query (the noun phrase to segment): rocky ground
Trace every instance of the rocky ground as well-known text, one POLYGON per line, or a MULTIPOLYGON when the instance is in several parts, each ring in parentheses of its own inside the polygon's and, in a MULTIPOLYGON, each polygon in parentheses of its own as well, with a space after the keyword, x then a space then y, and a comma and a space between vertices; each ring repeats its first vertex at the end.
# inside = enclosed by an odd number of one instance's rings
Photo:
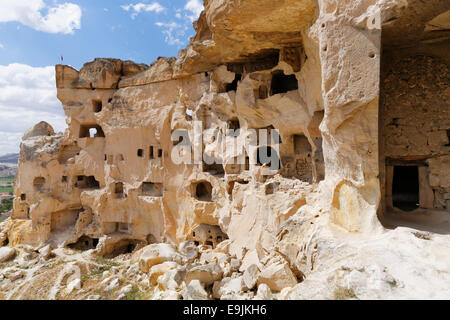
POLYGON ((0 247, 0 299, 77 299, 100 300, 173 299, 195 300, 210 299, 234 300, 269 299, 450 299, 450 237, 402 227, 375 235, 362 237, 354 234, 342 233, 338 230, 322 229, 316 243, 312 270, 306 274, 299 275, 278 252, 274 251, 261 258, 256 254, 247 254, 242 261, 228 254, 228 241, 224 241, 214 250, 207 246, 197 246, 191 241, 186 241, 177 247, 169 244, 152 244, 128 254, 122 254, 110 259, 99 256, 95 250, 80 251, 63 247, 51 249, 50 245, 34 248, 24 245, 11 248, 7 246, 7 237, 0 233, 0 241, 6 246, 0 247))
POLYGON ((12 211, 10 211, 6 212, 0 213, 0 223, 7 219, 11 215, 12 211))

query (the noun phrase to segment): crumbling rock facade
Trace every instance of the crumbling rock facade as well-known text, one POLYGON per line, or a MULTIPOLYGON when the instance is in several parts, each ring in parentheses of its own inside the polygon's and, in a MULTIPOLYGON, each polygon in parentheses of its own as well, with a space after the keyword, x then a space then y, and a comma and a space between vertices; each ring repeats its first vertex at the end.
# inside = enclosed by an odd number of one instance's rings
POLYGON ((180 243, 187 240, 214 248, 223 242, 229 253, 242 260, 274 261, 268 256, 277 253, 276 264, 267 263, 265 271, 269 278, 275 265, 292 270, 291 279, 301 279, 314 268, 317 248, 311 242, 318 226, 335 226, 349 232, 367 234, 382 232, 383 227, 411 222, 421 225, 440 223, 450 212, 450 136, 449 20, 439 18, 450 10, 448 1, 433 0, 427 2, 385 0, 373 1, 314 1, 304 0, 241 2, 205 0, 205 8, 195 25, 197 34, 177 58, 160 58, 150 66, 112 59, 95 59, 78 71, 68 66, 56 65, 56 85, 67 119, 68 128, 64 134, 57 134, 43 122, 29 130, 23 138, 9 238, 10 243, 37 244, 47 242, 79 248, 94 248, 101 254, 131 251, 140 246, 157 242, 180 243), (259 158, 259 148, 279 160, 279 168, 274 170, 259 158), (271 133, 267 140, 259 141, 261 128, 271 133), (177 163, 176 158, 184 159, 186 163, 177 163))

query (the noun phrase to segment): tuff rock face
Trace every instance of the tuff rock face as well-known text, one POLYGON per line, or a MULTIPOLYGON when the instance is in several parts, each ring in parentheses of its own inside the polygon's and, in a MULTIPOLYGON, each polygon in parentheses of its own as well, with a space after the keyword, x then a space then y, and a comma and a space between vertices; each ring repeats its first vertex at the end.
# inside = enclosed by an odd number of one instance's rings
MULTIPOLYGON (((114 59, 95 59, 79 71, 64 65, 56 65, 56 84, 69 126, 64 134, 55 134, 47 123, 39 123, 23 136, 16 186, 13 217, 0 226, 8 246, 59 247, 53 255, 19 252, 0 281, 0 292, 8 290, 23 277, 32 283, 34 274, 8 279, 24 254, 35 264, 67 256, 67 248, 86 250, 81 256, 86 269, 99 264, 88 260, 97 255, 112 258, 134 253, 111 274, 127 275, 130 282, 118 289, 119 283, 107 271, 99 285, 118 293, 116 299, 128 298, 133 283, 152 292, 145 297, 155 299, 211 299, 406 298, 449 297, 450 277, 441 271, 450 268, 450 256, 438 253, 450 247, 449 231, 450 197, 450 83, 449 72, 450 26, 448 1, 368 0, 340 0, 232 1, 204 0, 205 9, 195 24, 197 34, 177 58, 160 58, 150 66, 114 59), (261 158, 265 153, 272 161, 270 165, 261 158)), ((59 276, 48 295, 34 298, 103 298, 90 294, 75 278, 61 290, 59 276)), ((5 298, 30 298, 16 290, 5 298)))

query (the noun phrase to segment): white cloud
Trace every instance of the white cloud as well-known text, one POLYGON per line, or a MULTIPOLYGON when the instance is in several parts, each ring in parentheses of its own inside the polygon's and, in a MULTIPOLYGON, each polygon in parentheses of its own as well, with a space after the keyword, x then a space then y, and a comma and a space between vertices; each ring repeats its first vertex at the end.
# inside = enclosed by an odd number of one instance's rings
POLYGON ((194 21, 197 20, 203 10, 203 4, 198 0, 189 0, 186 4, 184 8, 184 9, 189 11, 193 14, 188 17, 192 20, 190 21, 194 21))
POLYGON ((2 0, 0 3, 0 22, 13 22, 15 21, 39 31, 54 33, 73 34, 75 29, 80 29, 81 25, 81 19, 82 13, 81 9, 78 5, 71 3, 65 3, 59 4, 53 7, 48 7, 43 0, 2 0), (44 9, 48 10, 46 15, 41 15, 44 9))
POLYGON ((0 66, 0 154, 18 152, 21 139, 24 133, 28 128, 41 121, 46 121, 52 125, 56 131, 64 131, 66 126, 64 113, 61 105, 56 96, 55 71, 53 66, 40 68, 36 68, 26 65, 14 63, 7 66, 0 66))
MULTIPOLYGON (((173 12, 170 12, 171 16, 178 20, 175 22, 171 20, 167 21, 161 21, 155 22, 155 25, 161 28, 162 32, 165 36, 165 42, 170 45, 174 45, 181 47, 187 44, 188 37, 191 35, 192 29, 192 22, 198 19, 199 16, 203 9, 202 0, 187 0, 183 8, 169 9, 173 12)), ((153 11, 158 13, 162 11, 166 11, 170 10, 161 6, 158 2, 154 2, 151 4, 145 4, 141 2, 139 3, 120 6, 123 10, 132 12, 131 17, 133 20, 141 11, 153 11)))
POLYGON ((165 41, 170 45, 183 45, 184 43, 183 39, 184 39, 186 34, 185 30, 182 25, 179 24, 175 22, 163 23, 165 22, 158 22, 154 23, 159 27, 163 28, 163 34, 165 34, 165 41))
POLYGON ((196 0, 188 0, 183 8, 177 9, 174 14, 175 18, 179 19, 180 23, 170 22, 162 23, 164 22, 158 22, 155 24, 163 29, 163 34, 165 34, 165 42, 171 45, 176 45, 180 47, 187 44, 188 37, 189 33, 189 29, 193 21, 197 20, 199 16, 203 9, 202 1, 196 0))
POLYGON ((134 19, 139 13, 143 11, 148 12, 154 12, 159 13, 165 10, 165 8, 157 2, 154 2, 150 4, 138 3, 136 4, 122 5, 121 8, 126 11, 132 11, 131 18, 134 19))
POLYGON ((4 46, 1 42, 0 44, 0 49, 3 49, 4 47, 4 46))

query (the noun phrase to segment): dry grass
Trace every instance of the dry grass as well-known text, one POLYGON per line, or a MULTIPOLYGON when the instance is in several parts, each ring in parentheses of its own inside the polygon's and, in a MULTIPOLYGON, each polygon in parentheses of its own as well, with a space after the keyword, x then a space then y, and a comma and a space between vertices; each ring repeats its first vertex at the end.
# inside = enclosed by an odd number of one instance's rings
POLYGON ((337 286, 334 292, 334 299, 336 300, 340 300, 357 299, 357 297, 353 289, 351 288, 345 288, 341 286, 337 286))

